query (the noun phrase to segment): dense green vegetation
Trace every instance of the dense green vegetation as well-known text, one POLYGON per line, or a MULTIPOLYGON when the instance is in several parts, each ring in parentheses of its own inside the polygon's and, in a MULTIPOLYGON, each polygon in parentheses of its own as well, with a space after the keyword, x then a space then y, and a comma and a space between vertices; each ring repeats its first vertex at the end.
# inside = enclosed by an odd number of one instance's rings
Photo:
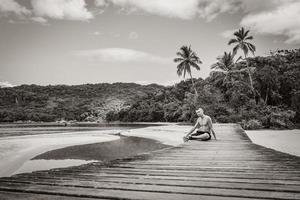
POLYGON ((198 97, 194 92, 191 79, 179 83, 173 86, 161 88, 158 92, 146 97, 141 97, 130 106, 117 112, 110 111, 105 118, 109 121, 164 121, 170 122, 187 121, 193 122, 196 118, 194 110, 198 107, 202 107, 208 115, 212 116, 214 121, 221 122, 240 122, 246 128, 259 128, 264 127, 287 128, 292 128, 299 124, 300 120, 300 49, 294 50, 285 50, 273 52, 268 56, 264 57, 254 57, 234 63, 232 54, 225 53, 212 68, 219 69, 212 72, 209 77, 204 80, 200 78, 193 81, 198 92, 198 97), (254 96, 249 81, 249 71, 251 71, 255 94, 254 96))
POLYGON ((107 112, 113 110, 118 110, 130 105, 137 99, 151 95, 160 90, 164 86, 153 85, 143 86, 132 83, 116 83, 112 84, 105 83, 101 84, 91 84, 71 86, 64 85, 50 86, 27 85, 23 85, 11 88, 0 88, 0 122, 27 121, 52 121, 61 120, 94 121, 103 121, 107 112))
POLYGON ((234 37, 229 41, 228 45, 235 45, 232 52, 224 52, 211 67, 213 71, 206 80, 193 78, 191 69, 200 70, 200 59, 190 46, 184 46, 176 53, 177 57, 173 61, 177 63, 177 74, 184 77, 187 73, 191 78, 174 85, 166 87, 154 84, 144 86, 132 83, 96 84, 90 84, 74 86, 59 85, 53 86, 24 85, 11 88, 0 88, 0 122, 29 121, 52 121, 61 120, 94 121, 151 122, 193 122, 196 118, 195 109, 200 107, 217 122, 224 122, 241 123, 243 127, 249 129, 264 128, 292 128, 300 126, 300 49, 290 50, 280 50, 272 52, 267 56, 248 57, 249 51, 254 55, 256 48, 251 42, 253 38, 248 31, 242 28, 234 33, 234 37), (235 59, 239 51, 245 56, 235 59))

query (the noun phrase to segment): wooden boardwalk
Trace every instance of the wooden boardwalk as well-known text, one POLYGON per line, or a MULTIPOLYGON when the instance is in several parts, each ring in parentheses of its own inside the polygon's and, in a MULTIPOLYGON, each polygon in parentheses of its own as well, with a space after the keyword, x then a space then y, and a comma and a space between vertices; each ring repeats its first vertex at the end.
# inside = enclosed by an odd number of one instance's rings
POLYGON ((124 159, 106 163, 95 163, 74 167, 16 175, 12 177, 0 179, 0 199, 32 199, 37 200, 52 199, 56 200, 108 199, 163 199, 183 199, 187 200, 192 199, 234 200, 249 199, 300 199, 300 158, 282 153, 253 144, 238 125, 226 124, 214 126, 219 140, 206 142, 191 141, 180 146, 142 155, 129 159, 124 159))

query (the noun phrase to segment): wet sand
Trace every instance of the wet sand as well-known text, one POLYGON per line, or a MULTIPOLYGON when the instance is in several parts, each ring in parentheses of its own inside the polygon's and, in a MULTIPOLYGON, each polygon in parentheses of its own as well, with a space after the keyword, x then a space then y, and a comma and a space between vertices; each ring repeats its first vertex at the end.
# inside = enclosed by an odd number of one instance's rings
POLYGON ((111 141, 92 144, 80 145, 72 146, 54 150, 41 154, 33 158, 33 160, 38 159, 61 159, 59 160, 68 159, 93 160, 106 161, 125 158, 131 157, 139 154, 149 152, 160 149, 166 148, 171 146, 160 143, 155 140, 145 138, 137 137, 127 137, 121 136, 121 139, 111 141))

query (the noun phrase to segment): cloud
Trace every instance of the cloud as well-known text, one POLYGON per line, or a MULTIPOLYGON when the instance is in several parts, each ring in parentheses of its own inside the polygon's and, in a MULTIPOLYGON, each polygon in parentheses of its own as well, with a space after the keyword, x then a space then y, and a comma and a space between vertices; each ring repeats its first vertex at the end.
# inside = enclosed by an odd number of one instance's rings
POLYGON ((90 61, 95 62, 100 62, 98 61, 107 62, 150 62, 164 64, 170 63, 173 60, 170 58, 166 58, 154 55, 151 54, 146 52, 123 48, 103 48, 103 49, 81 50, 72 52, 71 55, 83 58, 85 58, 90 61))
POLYGON ((138 38, 139 36, 136 32, 132 31, 134 32, 130 32, 128 38, 132 40, 134 40, 138 38))
MULTIPOLYGON (((165 17, 185 19, 191 19, 197 16, 207 19, 209 21, 213 19, 217 16, 222 13, 229 12, 234 12, 238 10, 240 4, 240 0, 180 0, 178 1, 170 0, 113 0, 106 0, 105 3, 109 3, 116 6, 120 7, 128 11, 127 13, 142 11, 147 13, 165 17)), ((103 1, 100 2, 103 4, 103 1)))
POLYGON ((97 36, 103 35, 103 33, 98 31, 96 31, 92 33, 92 35, 97 36))
POLYGON ((234 13, 241 9, 242 5, 242 2, 238 0, 198 0, 198 12, 200 16, 200 17, 204 18, 208 21, 210 21, 214 19, 219 15, 223 13, 234 13))
POLYGON ((6 81, 0 81, 0 88, 10 87, 14 87, 14 85, 6 81))
POLYGON ((221 33, 221 36, 228 39, 229 38, 233 37, 233 33, 237 30, 235 29, 231 29, 233 30, 226 30, 221 33))
POLYGON ((258 13, 251 14, 251 13, 244 17, 241 22, 241 26, 245 26, 250 28, 253 31, 259 34, 283 35, 287 37, 286 43, 300 43, 300 1, 287 0, 285 1, 281 1, 281 4, 278 4, 276 8, 266 11, 262 11, 258 13))
POLYGON ((86 6, 86 2, 83 0, 32 0, 31 2, 33 9, 34 14, 39 17, 46 17, 54 19, 76 20, 82 21, 86 21, 93 18, 93 14, 89 11, 87 10, 86 6))
POLYGON ((46 19, 42 17, 32 17, 31 20, 35 22, 41 23, 42 24, 46 24, 44 25, 48 24, 46 19))
POLYGON ((13 13, 19 16, 28 15, 32 14, 30 13, 32 12, 25 7, 20 5, 20 4, 13 0, 0 0, 0 13, 9 14, 9 13, 13 13))
POLYGON ((95 0, 95 3, 96 7, 105 7, 109 4, 104 0, 95 0))
POLYGON ((167 86, 172 86, 180 82, 180 80, 169 80, 165 81, 151 80, 137 80, 139 81, 134 81, 134 83, 142 85, 157 84, 167 86))

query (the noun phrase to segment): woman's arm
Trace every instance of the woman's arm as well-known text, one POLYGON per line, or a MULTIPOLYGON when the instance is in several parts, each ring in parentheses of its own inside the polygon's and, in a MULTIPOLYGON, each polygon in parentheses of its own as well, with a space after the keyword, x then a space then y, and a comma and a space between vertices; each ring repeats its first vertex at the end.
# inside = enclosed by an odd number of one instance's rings
POLYGON ((214 136, 215 140, 217 140, 215 132, 214 132, 211 118, 209 116, 208 123, 209 129, 212 135, 214 136))

